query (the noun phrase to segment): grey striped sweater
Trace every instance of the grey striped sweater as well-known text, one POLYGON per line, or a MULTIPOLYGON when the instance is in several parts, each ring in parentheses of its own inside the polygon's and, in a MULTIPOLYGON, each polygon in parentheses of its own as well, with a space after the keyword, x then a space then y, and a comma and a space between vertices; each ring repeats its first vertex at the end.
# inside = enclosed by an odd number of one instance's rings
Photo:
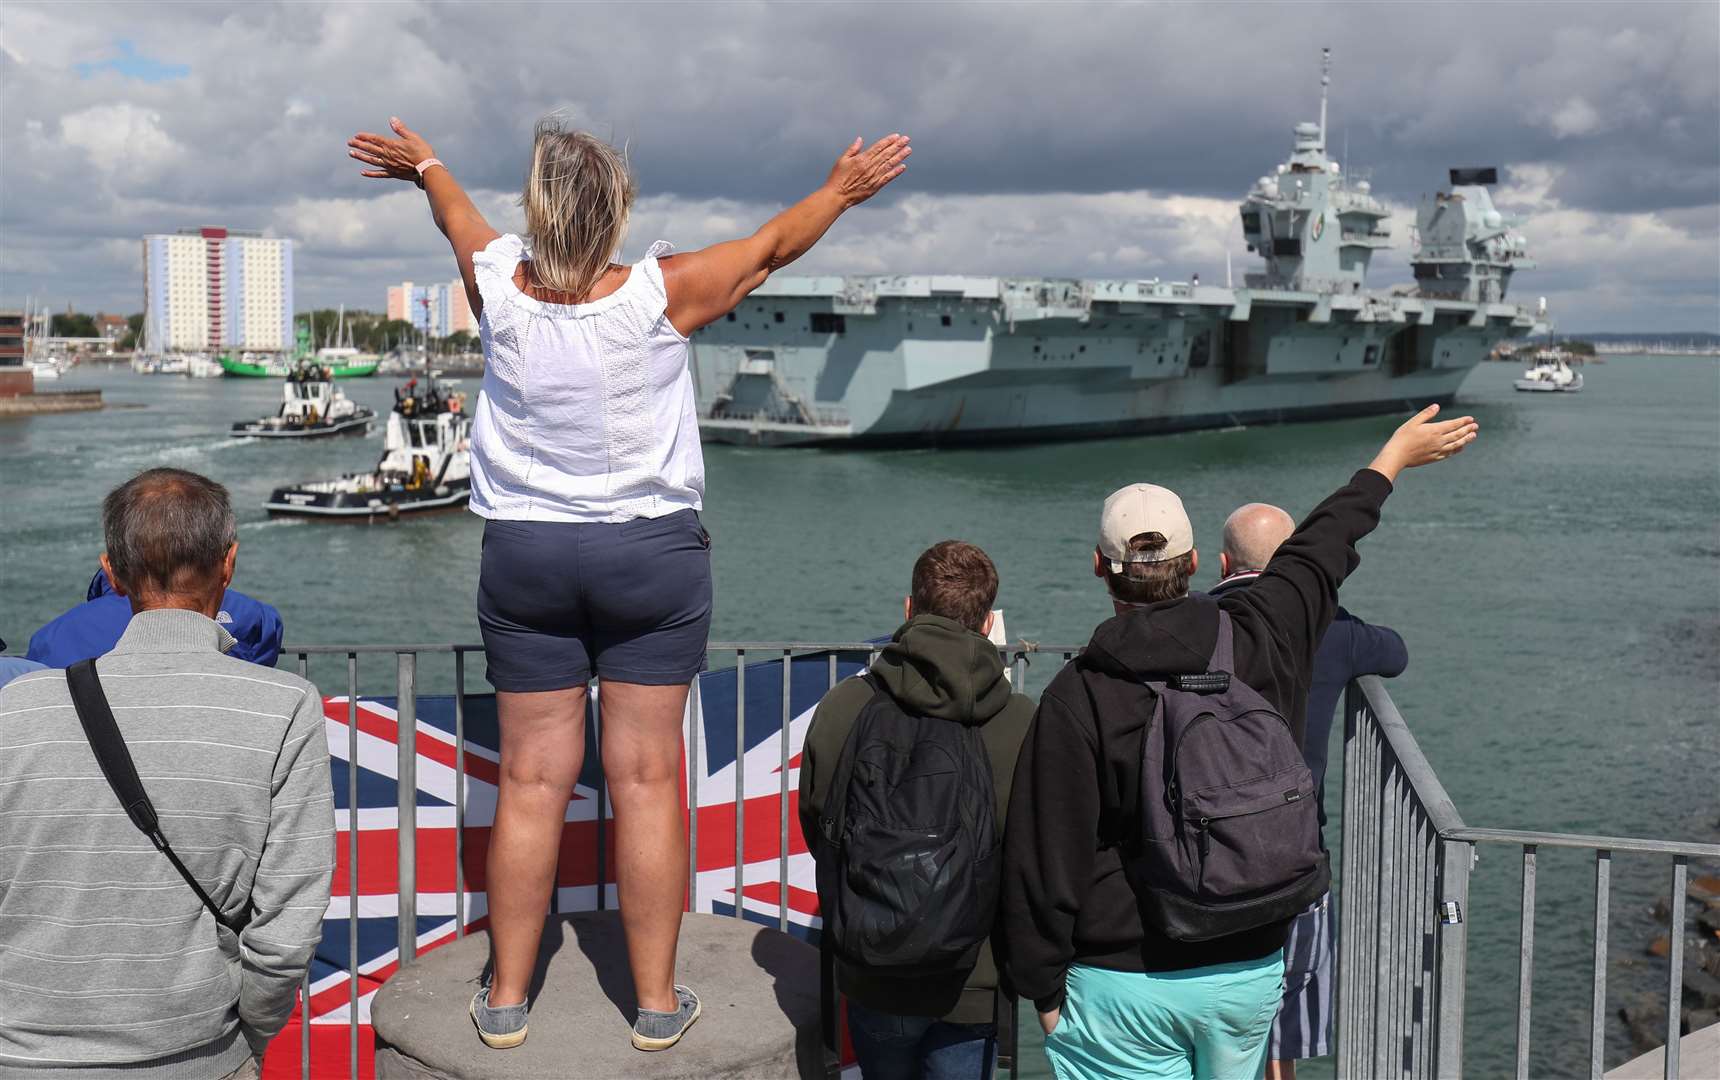
POLYGON ((74 712, 63 671, 32 672, 0 688, 0 1077, 73 1067, 92 1075, 219 1076, 240 1065, 284 1025, 321 930, 334 862, 332 790, 321 700, 315 688, 300 678, 222 655, 233 640, 218 624, 193 611, 153 610, 135 615, 116 647, 96 663, 107 697, 170 843, 226 916, 251 915, 241 936, 220 927, 162 854, 132 825, 103 777, 74 712))

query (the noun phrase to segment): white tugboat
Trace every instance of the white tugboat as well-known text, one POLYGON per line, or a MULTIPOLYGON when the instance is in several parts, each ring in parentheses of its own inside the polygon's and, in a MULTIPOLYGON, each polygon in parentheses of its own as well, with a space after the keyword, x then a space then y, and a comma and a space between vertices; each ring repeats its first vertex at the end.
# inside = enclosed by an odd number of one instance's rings
POLYGON ((396 392, 396 402, 387 422, 384 452, 375 470, 324 481, 316 481, 275 489, 264 505, 269 515, 354 520, 394 519, 404 515, 464 507, 470 496, 469 448, 471 419, 463 414, 464 396, 445 384, 431 383, 421 392, 416 378, 396 392))
POLYGON ((314 438, 346 434, 365 435, 375 418, 374 411, 351 401, 336 385, 328 367, 302 364, 287 376, 283 389, 283 402, 276 414, 253 421, 235 423, 229 434, 236 438, 314 438))
POLYGON ((1572 370, 1567 353, 1556 347, 1539 349, 1534 355, 1532 365, 1514 384, 1515 390, 1529 392, 1580 392, 1584 384, 1583 375, 1572 370))

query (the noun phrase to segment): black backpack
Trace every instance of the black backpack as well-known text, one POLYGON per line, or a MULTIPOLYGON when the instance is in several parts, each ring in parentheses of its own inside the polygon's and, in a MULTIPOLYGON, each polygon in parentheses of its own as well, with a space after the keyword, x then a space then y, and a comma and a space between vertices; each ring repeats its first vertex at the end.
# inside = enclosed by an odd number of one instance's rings
POLYGON ((821 938, 827 955, 879 975, 907 978, 972 969, 992 929, 1000 888, 1001 841, 990 762, 978 729, 957 723, 908 714, 874 682, 874 695, 855 721, 838 760, 829 800, 819 823, 817 880, 823 923, 821 938))
POLYGON ((1153 717, 1144 734, 1138 826, 1126 864, 1146 921, 1166 936, 1180 941, 1203 941, 1258 928, 1296 915, 1323 896, 1330 884, 1329 857, 1322 845, 1315 783, 1288 722, 1257 692, 1235 677, 1233 629, 1229 615, 1220 610, 1218 640, 1207 673, 1146 681, 1158 697, 1153 717))

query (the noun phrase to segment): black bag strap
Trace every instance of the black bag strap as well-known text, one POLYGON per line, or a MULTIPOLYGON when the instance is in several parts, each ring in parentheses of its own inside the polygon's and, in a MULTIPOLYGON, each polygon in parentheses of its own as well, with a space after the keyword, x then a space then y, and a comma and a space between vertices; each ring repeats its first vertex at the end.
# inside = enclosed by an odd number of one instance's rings
POLYGON ((828 924, 820 931, 820 1007, 821 1031, 824 1047, 836 1060, 836 1070, 840 1072, 839 1018, 837 1014, 838 1002, 835 986, 834 953, 829 941, 828 924))
POLYGON ((868 727, 869 713, 880 698, 893 701, 880 683, 867 672, 860 676, 873 690, 873 695, 857 715, 843 744, 834 773, 824 813, 819 824, 820 839, 832 851, 839 842, 845 828, 847 812, 847 794, 855 766, 857 747, 864 729, 868 727))
POLYGON ((219 923, 236 934, 243 930, 244 922, 227 918, 172 849, 160 828, 158 816, 143 786, 116 722, 98 677, 93 659, 85 659, 67 667, 67 681, 75 709, 101 770, 131 821, 169 861, 219 923))

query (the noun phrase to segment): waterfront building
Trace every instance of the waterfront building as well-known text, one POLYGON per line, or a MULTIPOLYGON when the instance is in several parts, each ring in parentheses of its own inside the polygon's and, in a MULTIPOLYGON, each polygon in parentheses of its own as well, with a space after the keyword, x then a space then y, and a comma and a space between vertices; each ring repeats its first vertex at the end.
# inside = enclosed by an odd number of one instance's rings
POLYGON ((31 394, 33 390, 33 378, 32 369, 25 361, 25 314, 19 310, 0 311, 0 398, 31 394))
POLYGON ((127 319, 121 315, 98 313, 95 317, 95 324, 98 335, 105 339, 111 352, 114 344, 126 334, 128 328, 127 319))
POLYGON ((277 351, 293 347, 293 241, 248 231, 206 227, 143 237, 146 339, 151 350, 277 351))
POLYGON ((443 338, 459 331, 475 334, 476 328, 463 283, 459 279, 451 282, 420 285, 407 281, 387 289, 387 319, 409 321, 421 332, 432 338, 443 338))

